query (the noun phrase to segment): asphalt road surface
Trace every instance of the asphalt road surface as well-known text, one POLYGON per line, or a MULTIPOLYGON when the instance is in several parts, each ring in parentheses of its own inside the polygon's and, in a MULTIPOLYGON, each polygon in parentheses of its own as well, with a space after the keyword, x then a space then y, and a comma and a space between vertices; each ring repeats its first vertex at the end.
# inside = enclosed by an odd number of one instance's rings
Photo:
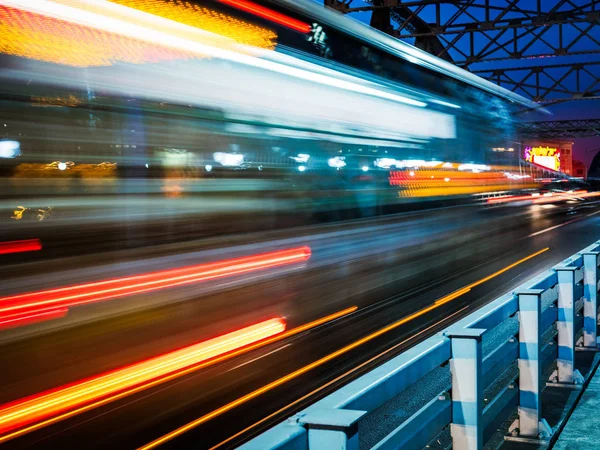
POLYGON ((0 399, 3 404, 156 356, 273 317, 285 317, 288 330, 354 306, 356 310, 306 331, 227 360, 219 362, 15 438, 4 444, 6 448, 138 448, 200 417, 201 423, 161 447, 208 449, 247 429, 218 448, 231 448, 426 337, 588 245, 600 238, 600 210, 592 203, 485 207, 467 206, 264 233, 221 238, 114 254, 97 254, 84 257, 5 266, 9 275, 3 295, 106 279, 300 246, 310 246, 312 254, 307 262, 71 308, 66 318, 0 332, 0 399), (313 364, 350 344, 404 318, 403 322, 380 336, 318 364, 313 364), (470 284, 471 290, 422 314, 416 312, 470 284), (276 386, 245 397, 279 379, 276 386))

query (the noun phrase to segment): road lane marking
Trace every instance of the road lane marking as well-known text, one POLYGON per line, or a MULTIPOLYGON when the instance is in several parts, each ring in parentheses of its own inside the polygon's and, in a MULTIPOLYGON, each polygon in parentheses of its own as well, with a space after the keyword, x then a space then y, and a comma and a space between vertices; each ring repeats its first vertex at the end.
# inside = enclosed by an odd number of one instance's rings
POLYGON ((263 358, 280 351, 286 348, 291 346, 291 344, 287 344, 283 346, 264 354, 245 362, 238 365, 232 368, 227 370, 226 372, 229 372, 252 363, 263 358))
MULTIPOLYGON (((561 227, 577 221, 582 219, 581 218, 577 218, 564 223, 550 227, 537 232, 531 234, 526 237, 533 237, 561 227)), ((600 210, 597 211, 589 214, 588 214, 584 217, 590 217, 595 215, 600 214, 600 210)))
POLYGON ((595 215, 600 214, 600 210, 599 210, 595 212, 587 215, 587 217, 590 217, 595 215))
POLYGON ((553 226, 542 230, 531 234, 526 237, 530 238, 528 237, 533 237, 553 230, 567 225, 581 219, 577 218, 564 223, 553 226))

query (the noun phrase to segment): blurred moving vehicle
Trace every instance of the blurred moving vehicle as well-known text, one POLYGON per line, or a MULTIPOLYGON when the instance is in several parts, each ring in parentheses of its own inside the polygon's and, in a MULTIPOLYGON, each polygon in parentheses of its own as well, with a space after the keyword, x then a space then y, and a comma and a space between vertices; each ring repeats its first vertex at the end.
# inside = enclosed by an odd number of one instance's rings
POLYGON ((35 220, 40 221, 45 220, 52 216, 52 207, 32 209, 33 208, 27 208, 23 206, 19 206, 15 209, 11 218, 15 220, 35 220))
MULTIPOLYGON (((2 31, 0 86, 0 168, 1 210, 14 211, 19 204, 32 211, 47 205, 60 213, 60 228, 72 226, 113 242, 139 243, 287 226, 397 212, 427 200, 471 199, 473 195, 535 188, 549 172, 522 161, 512 115, 516 110, 533 106, 532 102, 395 39, 309 1, 253 1, 207 0, 188 2, 137 0, 115 0, 108 2, 67 2, 55 0, 33 5, 25 0, 0 0, 2 31)), ((30 232, 20 223, 8 233, 17 239, 30 232)))

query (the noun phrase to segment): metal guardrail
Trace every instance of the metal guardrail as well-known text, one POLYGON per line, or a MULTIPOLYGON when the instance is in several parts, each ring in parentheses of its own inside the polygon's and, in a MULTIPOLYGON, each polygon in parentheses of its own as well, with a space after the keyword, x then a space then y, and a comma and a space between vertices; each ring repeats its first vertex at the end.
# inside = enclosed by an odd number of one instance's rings
POLYGON ((439 335, 429 338, 334 392, 285 421, 268 430, 240 447, 244 450, 327 450, 336 449, 359 450, 359 422, 393 399, 403 394, 418 395, 425 377, 445 367, 450 369, 443 391, 431 392, 423 400, 420 407, 370 448, 379 450, 398 449, 421 449, 444 430, 449 429, 453 449, 481 449, 500 426, 517 413, 506 440, 542 442, 551 438, 552 430, 542 416, 542 390, 547 386, 578 387, 584 381, 575 364, 575 350, 598 350, 597 334, 600 246, 598 241, 555 267, 483 307, 461 320, 439 335), (496 337, 493 345, 484 345, 487 335, 496 337))

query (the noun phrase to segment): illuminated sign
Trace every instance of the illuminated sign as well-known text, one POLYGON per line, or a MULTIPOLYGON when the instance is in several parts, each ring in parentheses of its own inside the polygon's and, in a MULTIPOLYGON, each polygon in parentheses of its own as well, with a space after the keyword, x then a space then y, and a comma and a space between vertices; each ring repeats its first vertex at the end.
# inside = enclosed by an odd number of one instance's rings
POLYGON ((525 160, 534 164, 556 171, 560 171, 560 149, 540 146, 541 147, 527 147, 525 150, 525 160))

